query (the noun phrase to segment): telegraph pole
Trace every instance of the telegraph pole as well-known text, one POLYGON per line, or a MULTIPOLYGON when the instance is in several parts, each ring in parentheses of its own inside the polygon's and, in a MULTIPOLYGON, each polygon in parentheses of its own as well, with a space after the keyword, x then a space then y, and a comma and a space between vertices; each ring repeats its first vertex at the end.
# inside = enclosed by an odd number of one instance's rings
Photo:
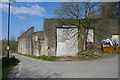
MULTIPOLYGON (((120 24, 120 0, 118 3, 118 34, 120 34, 120 26, 119 28, 120 24)), ((120 44, 120 42, 119 40, 119 44, 120 47, 120 44)), ((119 47, 119 52, 120 50, 120 48, 119 47)), ((120 40, 120 36, 119 39, 120 40)))
POLYGON ((10 51, 9 43, 9 39, 10 27, 10 2, 9 0, 8 12, 8 38, 7 51, 7 57, 9 60, 9 49, 10 51))

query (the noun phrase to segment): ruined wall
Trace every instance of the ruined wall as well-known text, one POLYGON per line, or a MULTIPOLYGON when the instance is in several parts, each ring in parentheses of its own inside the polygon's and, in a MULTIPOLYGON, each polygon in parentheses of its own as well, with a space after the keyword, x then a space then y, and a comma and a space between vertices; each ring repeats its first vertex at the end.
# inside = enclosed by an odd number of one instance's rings
MULTIPOLYGON (((62 27, 64 25, 78 25, 79 21, 80 20, 74 19, 56 19, 50 18, 52 19, 44 19, 44 23, 45 39, 46 39, 45 42, 47 47, 46 50, 48 55, 50 56, 54 56, 56 55, 57 45, 57 34, 56 36, 57 32, 57 28, 62 27)), ((101 44, 100 43, 102 39, 111 38, 112 33, 113 34, 117 34, 118 32, 118 23, 117 19, 91 19, 91 27, 94 31, 93 30, 94 34, 94 40, 93 40, 97 47, 97 44, 101 44)), ((83 27, 83 24, 82 23, 86 21, 85 19, 81 19, 80 22, 80 26, 83 27)), ((81 46, 77 46, 79 47, 79 51, 82 51, 80 50, 81 46)), ((81 31, 81 29, 77 29, 80 31, 81 31)), ((79 35, 81 36, 80 33, 79 35)), ((80 41, 79 37, 78 38, 80 41)))
POLYGON ((32 47, 33 49, 32 40, 32 35, 34 32, 34 27, 32 27, 30 28, 19 37, 18 38, 18 52, 24 54, 33 55, 33 52, 32 47))
POLYGON ((33 54, 37 56, 39 56, 45 54, 45 46, 44 33, 43 31, 36 31, 38 32, 34 32, 34 33, 32 36, 33 45, 32 43, 33 46, 33 54))
POLYGON ((56 48, 56 27, 55 26, 57 25, 55 21, 50 19, 46 19, 44 20, 44 24, 45 38, 45 42, 47 47, 46 48, 46 54, 49 56, 55 56, 56 48))
POLYGON ((45 38, 45 42, 47 47, 46 50, 46 54, 48 54, 48 56, 56 56, 57 46, 57 28, 63 27, 63 25, 74 25, 78 23, 78 20, 74 19, 57 19, 53 18, 55 19, 51 18, 53 19, 44 19, 44 26, 45 38))
POLYGON ((45 46, 44 33, 45 32, 41 31, 34 32, 34 27, 29 28, 26 32, 25 32, 21 35, 20 36, 18 39, 18 51, 19 53, 31 55, 38 56, 45 54, 45 46))
MULTIPOLYGON (((44 32, 42 31, 34 32, 34 27, 32 27, 22 34, 18 39, 18 52, 22 53, 23 54, 35 55, 37 56, 44 55, 44 54, 48 56, 56 56, 57 50, 57 34, 60 34, 61 36, 61 33, 57 33, 57 29, 59 28, 63 28, 64 24, 66 26, 73 26, 73 25, 77 27, 80 20, 81 25, 79 26, 83 27, 82 24, 82 23, 87 20, 81 19, 83 20, 71 19, 44 19, 44 32)), ((116 19, 92 19, 91 23, 91 27, 94 31, 93 30, 94 34, 94 40, 91 40, 92 42, 94 41, 95 44, 100 44, 100 43, 102 39, 111 38, 112 36, 112 34, 118 34, 118 20, 116 19)), ((81 48, 84 46, 79 46, 80 45, 79 43, 81 42, 78 42, 78 47, 78 51, 81 51, 81 48)), ((78 36, 83 36, 81 35, 80 35, 79 31, 81 31, 80 27, 79 29, 78 27, 78 36)), ((78 37, 78 41, 80 40, 80 37, 78 37)))

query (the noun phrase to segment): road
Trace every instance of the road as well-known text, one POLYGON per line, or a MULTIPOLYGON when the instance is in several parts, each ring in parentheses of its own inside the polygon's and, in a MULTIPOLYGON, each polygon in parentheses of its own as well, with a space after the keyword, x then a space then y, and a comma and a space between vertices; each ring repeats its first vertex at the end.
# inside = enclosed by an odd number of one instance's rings
POLYGON ((114 56, 110 58, 105 59, 101 59, 92 61, 86 61, 70 62, 72 61, 64 62, 54 62, 46 61, 35 59, 30 58, 17 54, 11 54, 14 55, 20 60, 20 63, 11 71, 9 76, 7 77, 13 77, 14 74, 14 77, 19 78, 117 78, 118 76, 118 56, 114 56))

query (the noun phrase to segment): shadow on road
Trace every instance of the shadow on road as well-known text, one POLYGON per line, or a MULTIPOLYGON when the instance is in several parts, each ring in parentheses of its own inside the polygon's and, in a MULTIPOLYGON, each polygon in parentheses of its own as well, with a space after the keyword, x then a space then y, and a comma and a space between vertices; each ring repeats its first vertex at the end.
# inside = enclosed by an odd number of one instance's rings
POLYGON ((2 79, 8 78, 7 77, 9 73, 10 71, 11 73, 11 70, 21 61, 18 59, 14 57, 16 56, 12 56, 8 59, 7 57, 3 57, 1 61, 2 63, 2 79))

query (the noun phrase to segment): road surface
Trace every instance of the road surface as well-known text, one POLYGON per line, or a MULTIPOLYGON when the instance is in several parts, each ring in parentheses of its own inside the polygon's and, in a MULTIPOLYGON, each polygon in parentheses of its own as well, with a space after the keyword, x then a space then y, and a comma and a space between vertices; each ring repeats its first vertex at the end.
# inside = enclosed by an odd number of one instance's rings
POLYGON ((30 58, 17 54, 11 54, 14 55, 20 60, 20 63, 12 70, 8 76, 10 78, 16 77, 17 78, 118 78, 118 56, 114 56, 110 58, 105 59, 101 59, 92 61, 86 61, 70 62, 72 61, 64 62, 54 62, 46 61, 35 59, 30 58))

